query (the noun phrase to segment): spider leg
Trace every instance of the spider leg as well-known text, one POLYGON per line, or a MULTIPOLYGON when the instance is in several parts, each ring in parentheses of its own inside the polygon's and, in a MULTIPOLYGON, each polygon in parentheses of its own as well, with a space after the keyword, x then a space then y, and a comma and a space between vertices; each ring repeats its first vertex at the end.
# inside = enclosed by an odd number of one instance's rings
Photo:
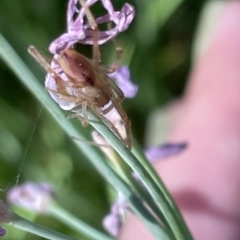
POLYGON ((98 108, 95 112, 109 127, 113 132, 117 135, 124 145, 131 149, 132 145, 131 136, 131 123, 127 115, 123 109, 122 108, 120 104, 122 101, 123 96, 124 96, 120 88, 118 88, 114 83, 113 84, 111 79, 107 80, 107 78, 102 78, 103 80, 102 82, 105 86, 104 91, 105 89, 105 94, 107 94, 112 103, 109 107, 103 110, 98 108), (126 133, 126 140, 123 139, 123 138, 113 124, 105 117, 102 115, 107 113, 114 108, 116 109, 125 125, 126 133), (117 97, 115 96, 114 91, 116 91, 117 97), (120 97, 117 95, 120 94, 120 97))
POLYGON ((90 141, 83 139, 82 139, 72 136, 71 138, 75 140, 80 141, 93 146, 101 147, 112 148, 112 146, 107 144, 102 144, 91 141, 90 141))
MULTIPOLYGON (((107 80, 103 78, 105 81, 102 82, 105 84, 105 92, 108 96, 112 103, 109 107, 101 112, 98 111, 98 116, 100 116, 104 122, 104 118, 106 119, 108 123, 107 124, 111 129, 119 138, 120 135, 120 139, 126 147, 127 146, 130 150, 132 146, 131 133, 131 123, 127 115, 120 105, 121 100, 121 96, 120 99, 114 95, 114 89, 110 85, 110 79, 108 82, 107 80), (114 108, 116 109, 125 125, 126 133, 126 140, 124 140, 118 131, 109 120, 105 118, 102 114, 106 114, 108 112, 114 108)), ((120 89, 115 91, 117 92, 115 93, 122 93, 120 89)))
MULTIPOLYGON (((71 110, 74 111, 78 111, 79 109, 79 105, 85 102, 88 103, 93 101, 92 97, 88 95, 87 94, 80 91, 81 90, 80 88, 78 92, 77 90, 77 95, 71 95, 67 92, 65 90, 65 93, 54 90, 47 87, 45 87, 46 90, 54 94, 59 98, 64 100, 71 101, 75 102, 77 105, 71 110)), ((102 110, 99 111, 102 112, 102 110)))
MULTIPOLYGON (((124 95, 120 88, 109 78, 106 75, 106 79, 104 79, 105 88, 105 92, 108 96, 110 100, 111 99, 113 95, 118 103, 121 103, 123 101, 124 97, 124 95), (116 92, 117 97, 115 97, 114 93, 115 92, 116 92), (113 92, 111 89, 111 88, 115 91, 113 92)), ((102 112, 101 113, 105 115, 106 114, 111 111, 114 107, 114 104, 111 103, 106 109, 102 110, 102 112)))
MULTIPOLYGON (((61 90, 66 88, 67 87, 72 87, 73 85, 72 83, 68 81, 64 81, 53 69, 50 65, 46 60, 34 46, 30 46, 28 49, 28 52, 34 57, 37 62, 39 62, 42 67, 54 78, 56 82, 57 88, 61 93, 61 90)), ((51 91, 51 89, 45 88, 49 91, 51 91)))
POLYGON ((83 127, 87 127, 89 124, 89 122, 87 112, 87 101, 85 101, 81 103, 81 110, 79 110, 76 112, 72 114, 68 115, 68 117, 66 118, 71 119, 77 117, 81 122, 83 126, 83 127), (82 116, 79 114, 82 113, 82 116))
POLYGON ((87 100, 84 100, 84 97, 88 97, 84 95, 86 94, 81 94, 84 96, 81 98, 74 96, 62 94, 54 90, 47 88, 46 89, 46 90, 54 94, 61 99, 67 100, 68 101, 72 101, 76 103, 77 104, 75 108, 77 108, 76 112, 72 114, 70 114, 67 118, 69 119, 77 117, 81 122, 84 128, 85 127, 89 125, 89 122, 87 112, 87 108, 88 104, 87 100), (82 107, 79 109, 80 105, 82 107), (82 116, 79 114, 82 113, 82 116))
POLYGON ((108 77, 106 77, 106 80, 107 82, 115 92, 116 92, 117 96, 116 100, 120 103, 124 100, 124 94, 123 92, 113 80, 108 77))
POLYGON ((81 5, 84 9, 90 26, 92 30, 93 40, 93 59, 94 65, 98 65, 101 59, 101 55, 98 42, 99 36, 99 29, 97 24, 93 16, 93 15, 90 10, 85 1, 86 0, 79 0, 79 1, 81 5))
MULTIPOLYGON (((109 78, 107 78, 107 84, 109 84, 117 95, 117 97, 115 97, 117 102, 120 103, 124 100, 124 95, 121 89, 109 78)), ((114 104, 111 104, 111 105, 106 108, 107 109, 102 110, 102 114, 106 115, 104 114, 106 114, 114 108, 114 104)), ((113 96, 111 95, 110 95, 108 96, 113 96)), ((113 92, 112 94, 114 94, 113 92)))
MULTIPOLYGON (((111 95, 111 100, 114 107, 115 108, 122 119, 125 125, 126 133, 126 139, 124 141, 125 146, 127 146, 130 150, 132 146, 131 126, 131 123, 126 113, 122 108, 120 104, 117 100, 114 94, 111 95)), ((112 89, 111 91, 113 92, 112 89)))
POLYGON ((120 62, 122 58, 123 50, 121 46, 117 43, 116 39, 112 39, 113 42, 115 47, 116 53, 116 57, 111 67, 105 66, 102 65, 98 66, 99 71, 104 72, 102 73, 109 74, 115 72, 119 68, 120 62))
POLYGON ((50 65, 46 60, 34 46, 29 46, 28 51, 35 59, 36 61, 40 63, 40 64, 46 71, 52 75, 52 76, 56 81, 57 82, 64 82, 64 80, 54 71, 50 65))
POLYGON ((101 114, 105 114, 104 115, 111 111, 114 107, 114 105, 112 104, 105 109, 101 111, 101 114))
MULTIPOLYGON (((70 110, 74 112, 75 113, 68 115, 68 117, 66 118, 71 119, 77 117, 81 122, 84 128, 85 127, 89 125, 89 122, 87 112, 87 106, 90 105, 87 101, 92 102, 92 98, 85 94, 80 92, 77 93, 80 95, 76 96, 73 96, 59 93, 58 91, 47 88, 46 89, 46 90, 54 94, 59 98, 67 101, 71 101, 76 103, 76 106, 72 109, 70 110), (82 116, 79 114, 82 113, 82 116)), ((103 109, 98 109, 99 114, 101 115, 103 111, 101 110, 103 109)))
POLYGON ((47 87, 44 88, 49 92, 53 93, 55 95, 60 99, 66 100, 68 101, 72 101, 76 103, 76 104, 80 103, 80 99, 81 101, 82 99, 75 97, 77 96, 72 96, 66 93, 67 94, 59 93, 58 91, 51 89, 47 87))

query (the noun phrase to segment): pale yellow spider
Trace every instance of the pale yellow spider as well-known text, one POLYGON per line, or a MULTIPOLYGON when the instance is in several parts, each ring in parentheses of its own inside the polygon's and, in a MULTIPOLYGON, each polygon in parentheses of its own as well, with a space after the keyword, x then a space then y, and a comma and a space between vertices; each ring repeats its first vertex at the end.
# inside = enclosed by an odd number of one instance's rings
POLYGON ((61 53, 54 56, 53 62, 58 65, 61 70, 61 75, 56 71, 37 50, 34 46, 30 46, 28 50, 33 57, 41 64, 54 80, 55 87, 53 88, 46 86, 46 89, 55 100, 63 101, 71 106, 67 109, 75 112, 68 117, 71 118, 76 117, 81 121, 83 126, 87 126, 89 124, 87 112, 88 109, 94 113, 112 130, 125 146, 131 149, 132 144, 131 137, 131 123, 127 115, 121 106, 124 96, 122 90, 116 85, 114 81, 106 75, 113 72, 118 69, 120 60, 122 55, 122 50, 115 42, 117 54, 116 59, 110 68, 99 64, 101 60, 101 56, 98 42, 99 30, 98 26, 90 10, 84 0, 80 0, 82 7, 85 9, 87 18, 92 31, 93 41, 93 60, 89 59, 72 48, 67 49, 61 53), (126 132, 126 137, 122 137, 119 132, 111 121, 104 116, 113 109, 116 110, 125 126, 126 132))

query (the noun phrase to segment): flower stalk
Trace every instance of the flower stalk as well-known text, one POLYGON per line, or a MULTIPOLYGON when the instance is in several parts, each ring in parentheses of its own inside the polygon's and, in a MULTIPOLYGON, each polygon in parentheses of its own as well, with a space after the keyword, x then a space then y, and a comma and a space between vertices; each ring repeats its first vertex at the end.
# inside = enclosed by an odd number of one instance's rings
MULTIPOLYGON (((133 171, 137 174, 154 201, 157 206, 162 213, 159 217, 163 222, 168 223, 168 226, 167 226, 172 233, 176 240, 185 239, 192 239, 192 238, 183 220, 179 218, 178 214, 174 214, 177 207, 167 191, 164 185, 157 174, 153 168, 145 158, 141 158, 144 162, 145 166, 132 154, 128 148, 123 145, 117 137, 113 134, 111 130, 104 125, 99 123, 99 119, 94 115, 90 111, 88 116, 92 126, 106 139, 110 142, 112 146, 126 163, 130 166, 133 171), (144 168, 147 166, 147 169, 144 168)), ((144 154, 137 153, 143 156, 144 154)))
POLYGON ((73 216, 73 215, 66 211, 57 204, 55 203, 49 206, 49 210, 48 213, 66 225, 82 234, 83 234, 90 239, 95 240, 113 240, 113 238, 109 236, 108 236, 102 232, 101 232, 90 226, 81 220, 73 216))
POLYGON ((62 240, 76 240, 76 239, 65 235, 47 228, 35 223, 28 220, 16 214, 15 213, 14 219, 10 222, 7 224, 10 226, 12 226, 21 230, 37 235, 47 239, 62 240))

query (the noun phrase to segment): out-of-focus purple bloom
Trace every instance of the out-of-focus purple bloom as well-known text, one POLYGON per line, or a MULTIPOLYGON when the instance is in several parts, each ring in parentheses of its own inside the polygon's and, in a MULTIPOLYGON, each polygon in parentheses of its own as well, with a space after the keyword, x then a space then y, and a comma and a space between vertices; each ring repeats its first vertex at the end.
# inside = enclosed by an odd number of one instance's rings
POLYGON ((112 214, 110 212, 110 214, 106 216, 103 220, 103 226, 107 232, 110 232, 108 233, 115 237, 118 235, 119 231, 121 228, 122 227, 122 223, 118 215, 112 214))
POLYGON ((126 66, 120 66, 117 71, 108 75, 110 78, 115 79, 118 85, 123 92, 125 97, 128 98, 132 98, 136 95, 138 90, 138 86, 132 83, 131 79, 130 74, 129 68, 126 66))
MULTIPOLYGON (((12 216, 12 212, 8 209, 6 203, 2 200, 0 198, 0 223, 7 222, 11 221, 12 216)), ((0 226, 0 237, 5 235, 6 234, 6 230, 4 229, 0 226)))
MULTIPOLYGON (((52 42, 49 47, 49 51, 54 54, 58 54, 66 50, 71 47, 76 43, 90 44, 90 45, 94 44, 92 31, 91 27, 88 22, 86 23, 84 22, 84 18, 86 15, 85 8, 78 9, 77 6, 79 0, 69 0, 67 12, 67 32, 63 34, 52 42)), ((98 42, 99 45, 103 44, 109 40, 117 36, 119 32, 126 30, 133 19, 135 14, 135 10, 133 6, 127 3, 126 2, 120 11, 115 11, 110 0, 101 0, 104 7, 107 11, 106 15, 96 18, 95 20, 97 24, 108 23, 113 23, 114 27, 110 29, 103 31, 99 31, 98 42)), ((94 4, 100 0, 87 0, 86 4, 89 8, 94 4)))
POLYGON ((0 227, 0 237, 4 236, 6 234, 6 230, 0 227))
MULTIPOLYGON (((187 147, 187 143, 182 142, 184 143, 168 143, 161 145, 157 147, 146 148, 144 152, 146 157, 149 161, 149 162, 153 163, 159 160, 164 159, 168 157, 176 155, 183 151, 187 147)), ((139 180, 139 176, 134 172, 131 174, 138 180, 139 180)))
POLYGON ((30 210, 36 211, 40 213, 44 213, 47 212, 48 207, 52 200, 53 195, 53 191, 49 184, 45 183, 38 183, 40 184, 32 183, 26 183, 22 185, 14 187, 8 192, 8 196, 7 197, 9 202, 27 209, 30 210))
POLYGON ((147 158, 150 162, 153 162, 160 159, 163 159, 167 157, 173 156, 179 153, 184 150, 187 146, 187 143, 179 143, 175 144, 171 143, 167 143, 157 147, 153 147, 149 148, 144 151, 147 158))
POLYGON ((123 224, 124 216, 125 211, 129 209, 129 207, 126 201, 121 197, 112 205, 110 213, 103 219, 103 226, 112 236, 116 237, 118 234, 123 224))
POLYGON ((6 204, 3 200, 0 199, 0 223, 3 222, 9 222, 11 219, 11 212, 8 208, 6 204))

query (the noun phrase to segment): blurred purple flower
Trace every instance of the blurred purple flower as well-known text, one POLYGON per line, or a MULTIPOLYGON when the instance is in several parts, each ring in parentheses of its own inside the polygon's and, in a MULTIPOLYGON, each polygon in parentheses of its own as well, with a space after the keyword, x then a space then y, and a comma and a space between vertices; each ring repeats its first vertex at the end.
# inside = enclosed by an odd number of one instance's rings
POLYGON ((175 144, 171 143, 167 143, 162 145, 158 147, 154 147, 148 148, 144 151, 147 158, 150 162, 155 162, 156 160, 163 159, 168 157, 173 156, 183 151, 187 147, 187 143, 183 143, 185 142, 181 143, 177 143, 175 144))
POLYGON ((123 220, 125 211, 129 209, 126 199, 125 201, 121 195, 116 202, 111 206, 111 210, 109 214, 103 219, 103 226, 109 233, 110 234, 115 237, 117 236, 123 224, 123 220))
POLYGON ((120 218, 119 215, 115 214, 111 214, 110 212, 110 214, 106 216, 103 220, 103 226, 106 231, 111 235, 115 237, 117 236, 122 226, 122 223, 120 218))
MULTIPOLYGON (((67 32, 63 34, 52 42, 49 47, 49 51, 54 54, 58 54, 66 50, 71 47, 76 43, 90 44, 90 45, 94 44, 91 26, 87 23, 84 23, 84 18, 86 15, 85 8, 78 9, 77 5, 79 2, 79 0, 69 0, 67 12, 67 32)), ((106 15, 96 18, 95 20, 97 24, 108 23, 113 23, 114 27, 110 29, 103 31, 99 31, 99 35, 98 44, 100 45, 117 36, 119 32, 126 30, 133 19, 135 14, 135 10, 133 6, 127 3, 125 3, 120 11, 115 11, 110 0, 101 0, 102 4, 108 13, 106 15)), ((86 6, 90 7, 94 4, 100 0, 86 0, 86 6)))
MULTIPOLYGON (((11 211, 8 210, 6 203, 2 200, 0 198, 0 223, 7 222, 11 221, 11 217, 12 215, 11 211)), ((4 229, 0 226, 0 237, 4 236, 6 234, 6 230, 4 229)))
POLYGON ((4 236, 6 234, 6 230, 0 227, 0 237, 4 236))
POLYGON ((132 98, 136 95, 138 90, 138 86, 132 83, 131 79, 130 74, 129 68, 126 66, 120 66, 117 71, 108 75, 111 78, 116 80, 117 84, 119 87, 123 92, 125 97, 128 98, 132 98))
POLYGON ((27 209, 30 210, 36 211, 40 213, 44 213, 47 212, 48 207, 52 200, 53 195, 53 191, 49 184, 45 183, 38 183, 40 184, 28 182, 20 186, 13 187, 8 193, 7 197, 9 202, 11 203, 27 209))
POLYGON ((5 221, 8 214, 7 206, 6 205, 4 201, 0 199, 0 222, 4 222, 5 221))
MULTIPOLYGON (((184 143, 168 143, 161 145, 157 147, 146 148, 144 152, 146 157, 150 163, 153 163, 159 160, 176 155, 180 153, 187 148, 187 143, 183 142, 184 143)), ((138 180, 139 180, 139 176, 134 172, 131 174, 138 180)))

